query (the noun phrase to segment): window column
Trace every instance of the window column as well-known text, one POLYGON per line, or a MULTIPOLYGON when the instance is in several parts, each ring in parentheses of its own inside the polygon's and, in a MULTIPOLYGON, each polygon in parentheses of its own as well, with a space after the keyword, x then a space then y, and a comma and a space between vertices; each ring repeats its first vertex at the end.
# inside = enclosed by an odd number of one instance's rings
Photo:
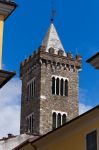
POLYGON ((55 79, 55 96, 56 94, 56 77, 55 79))

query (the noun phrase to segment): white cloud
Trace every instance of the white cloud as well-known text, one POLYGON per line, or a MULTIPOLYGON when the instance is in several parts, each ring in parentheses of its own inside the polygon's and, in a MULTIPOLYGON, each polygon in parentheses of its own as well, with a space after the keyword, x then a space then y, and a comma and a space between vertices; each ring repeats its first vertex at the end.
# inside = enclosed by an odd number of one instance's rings
POLYGON ((19 79, 17 78, 15 78, 13 79, 6 84, 1 90, 0 88, 0 138, 7 135, 9 133, 15 134, 19 134, 20 122, 20 101, 21 97, 20 99, 21 91, 21 83, 19 79))
POLYGON ((91 109, 92 109, 93 106, 91 104, 87 105, 89 104, 86 104, 86 102, 89 103, 89 99, 91 99, 87 96, 90 95, 87 93, 89 93, 87 89, 84 89, 80 88, 80 92, 79 99, 80 97, 79 110, 79 114, 82 114, 91 109))
POLYGON ((81 103, 79 105, 79 114, 82 114, 87 111, 93 108, 91 107, 93 106, 89 106, 85 104, 81 103))

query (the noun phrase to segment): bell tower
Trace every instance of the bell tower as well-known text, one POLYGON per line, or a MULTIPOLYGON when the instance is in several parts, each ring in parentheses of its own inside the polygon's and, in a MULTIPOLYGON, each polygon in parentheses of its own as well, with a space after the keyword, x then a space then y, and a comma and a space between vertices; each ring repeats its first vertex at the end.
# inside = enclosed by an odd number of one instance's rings
POLYGON ((79 82, 79 78, 78 74, 82 67, 82 58, 79 54, 74 58, 71 53, 66 53, 58 35, 54 25, 52 21, 50 25, 50 26, 41 45, 31 56, 21 63, 20 70, 20 77, 22 81, 22 89, 21 110, 21 120, 20 133, 27 133, 34 134, 43 135, 52 130, 62 125, 68 121, 78 116, 78 98, 79 82))

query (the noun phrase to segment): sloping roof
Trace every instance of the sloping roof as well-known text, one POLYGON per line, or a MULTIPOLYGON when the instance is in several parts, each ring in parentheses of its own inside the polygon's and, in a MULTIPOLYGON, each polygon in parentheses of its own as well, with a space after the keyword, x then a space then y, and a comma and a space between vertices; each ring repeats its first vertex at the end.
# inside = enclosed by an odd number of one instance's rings
POLYGON ((26 134, 23 134, 15 136, 8 138, 4 138, 0 140, 0 150, 3 150, 5 146, 5 150, 11 150, 22 143, 24 143, 24 141, 27 142, 25 141, 30 140, 31 142, 31 138, 33 140, 34 139, 35 140, 38 136, 26 134))
POLYGON ((17 5, 14 1, 10 0, 0 0, 0 15, 3 15, 4 16, 4 20, 5 20, 9 17, 7 16, 10 16, 17 6, 17 5))
MULTIPOLYGON (((17 150, 21 147, 22 147, 27 144, 30 143, 31 143, 40 137, 41 136, 30 135, 34 137, 29 138, 16 147, 14 148, 13 149, 13 150, 17 150)), ((21 136, 21 135, 20 134, 20 136, 21 136)))
POLYGON ((46 49, 46 51, 47 53, 49 48, 54 48, 55 52, 55 54, 58 54, 58 52, 60 49, 64 51, 64 55, 66 55, 62 44, 59 37, 57 32, 53 23, 51 23, 49 28, 42 43, 42 44, 46 49))
POLYGON ((99 69, 99 52, 97 53, 86 61, 86 62, 91 64, 91 65, 97 69, 99 69))
POLYGON ((11 72, 3 70, 0 70, 0 88, 1 88, 13 77, 16 73, 15 72, 11 72))
POLYGON ((7 4, 16 5, 16 3, 14 1, 10 0, 0 0, 0 2, 7 4))

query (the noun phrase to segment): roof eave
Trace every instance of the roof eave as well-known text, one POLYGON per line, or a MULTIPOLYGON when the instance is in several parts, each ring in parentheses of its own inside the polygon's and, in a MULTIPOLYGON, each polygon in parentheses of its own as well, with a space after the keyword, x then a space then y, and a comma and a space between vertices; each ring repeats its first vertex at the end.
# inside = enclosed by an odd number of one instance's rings
POLYGON ((92 113, 93 113, 93 112, 98 110, 99 112, 99 105, 97 105, 97 106, 84 113, 73 119, 69 121, 65 124, 61 126, 60 127, 55 129, 56 130, 53 130, 42 136, 37 138, 38 139, 36 139, 32 141, 27 140, 21 144, 19 145, 15 148, 12 150, 19 150, 19 148, 21 148, 27 144, 32 144, 32 145, 36 142, 44 138, 45 137, 46 137, 52 133, 54 133, 63 128, 64 127, 68 126, 69 125, 70 125, 76 121, 79 121, 77 120, 81 119, 86 116, 92 113))
POLYGON ((99 69, 99 52, 97 53, 86 61, 88 63, 92 65, 95 69, 99 69))
POLYGON ((17 74, 15 72, 11 72, 3 70, 0 70, 0 89, 14 76, 17 74))
POLYGON ((6 20, 13 12, 16 9, 17 6, 19 6, 15 2, 12 2, 12 1, 8 2, 7 1, 2 1, 2 0, 0 0, 0 2, 2 4, 2 6, 0 6, 1 8, 0 9, 1 9, 1 12, 0 15, 3 15, 4 16, 4 20, 6 20), (11 8, 7 11, 7 8, 11 8), (4 8, 6 6, 7 8, 4 8), (3 7, 3 10, 2 10, 3 7), (12 7, 12 8, 11 7, 12 7))

